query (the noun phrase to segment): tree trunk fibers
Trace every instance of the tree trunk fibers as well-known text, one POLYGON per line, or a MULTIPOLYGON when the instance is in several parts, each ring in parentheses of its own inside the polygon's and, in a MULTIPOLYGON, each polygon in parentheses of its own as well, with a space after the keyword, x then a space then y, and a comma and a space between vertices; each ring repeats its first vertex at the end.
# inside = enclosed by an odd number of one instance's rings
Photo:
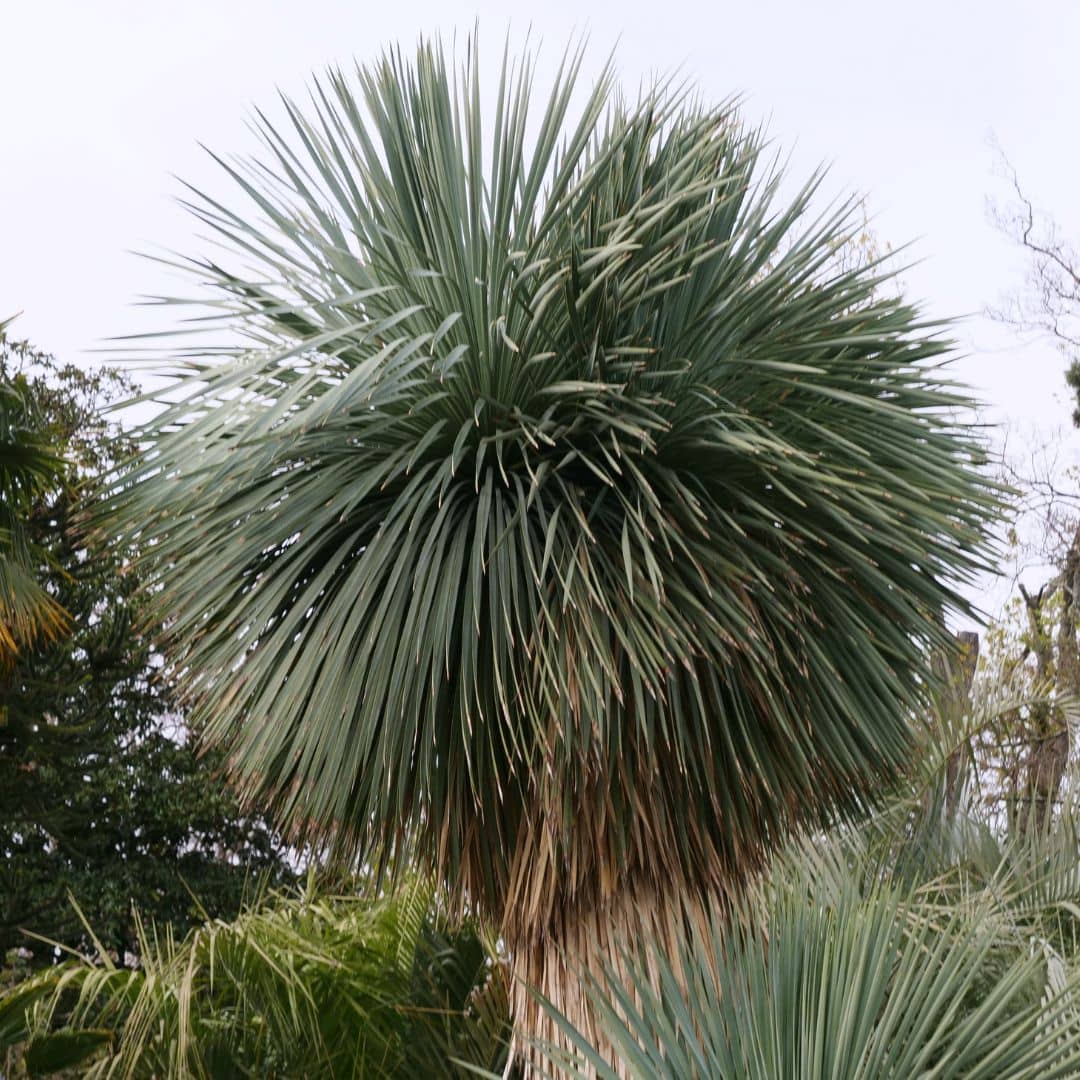
MULTIPOLYGON (((511 1006, 515 1024, 514 1058, 523 1066, 525 1077, 553 1076, 552 1059, 539 1052, 540 1045, 554 1046, 561 1054, 573 1055, 573 1046, 548 1008, 535 995, 541 995, 600 1052, 621 1078, 631 1076, 604 1034, 586 988, 592 983, 604 991, 609 974, 625 986, 629 962, 647 962, 651 953, 638 951, 642 942, 662 952, 674 966, 682 943, 695 928, 705 935, 718 912, 728 906, 720 896, 709 898, 675 889, 648 886, 616 892, 606 905, 567 918, 553 932, 511 948, 511 1006)), ((564 1077, 579 1074, 556 1068, 553 1075, 564 1077)), ((656 972, 651 970, 652 981, 656 985, 656 972)))

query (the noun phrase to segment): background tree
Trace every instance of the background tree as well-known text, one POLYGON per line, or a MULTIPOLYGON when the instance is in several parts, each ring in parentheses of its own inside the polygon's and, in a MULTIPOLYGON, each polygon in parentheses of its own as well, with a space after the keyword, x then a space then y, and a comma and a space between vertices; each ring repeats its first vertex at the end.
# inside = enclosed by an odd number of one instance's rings
POLYGON ((982 730, 972 750, 983 797, 1014 833, 1045 829, 1062 798, 1071 763, 1076 704, 1080 699, 1080 531, 1074 523, 1072 540, 1056 555, 1057 570, 1037 587, 1018 583, 1016 594, 1008 601, 999 619, 989 625, 979 678, 981 693, 1014 695, 1017 705, 1000 713, 995 722, 982 730))
MULTIPOLYGON (((1030 822, 1043 829, 1061 796, 1071 756, 1071 740, 1068 710, 1061 706, 1080 696, 1080 500, 1075 469, 1063 469, 1057 458, 1055 441, 1049 440, 1017 459, 1016 439, 1006 436, 1001 459, 1005 479, 1018 490, 1017 524, 1009 531, 1012 550, 1050 570, 1037 587, 1016 578, 1017 594, 992 632, 987 679, 1024 688, 1040 701, 1005 716, 995 730, 985 732, 980 753, 990 798, 1004 798, 1010 820, 1021 830, 1030 822)), ((1044 335, 1057 347, 1066 361, 1066 380, 1077 399, 1072 421, 1080 427, 1080 255, 1053 217, 1036 206, 1005 154, 997 148, 997 169, 1013 189, 1010 202, 991 204, 991 218, 999 230, 1021 247, 1028 257, 1025 283, 989 311, 990 316, 1019 330, 1044 335)))
POLYGON ((67 896, 73 894, 119 962, 138 949, 132 903, 148 917, 180 934, 206 911, 217 916, 236 912, 246 888, 264 874, 278 883, 291 877, 275 836, 257 816, 244 814, 222 781, 220 755, 197 756, 150 643, 137 578, 125 553, 87 541, 75 518, 78 486, 98 477, 125 448, 101 412, 111 401, 131 393, 131 384, 116 372, 62 366, 25 343, 0 344, 0 379, 19 386, 26 408, 68 460, 62 475, 38 486, 24 507, 21 527, 27 544, 39 553, 41 585, 70 618, 67 634, 24 644, 0 681, 0 701, 8 720, 0 729, 0 955, 16 946, 31 950, 33 964, 53 961, 52 947, 26 936, 25 930, 74 947, 85 943, 85 930, 67 896))
POLYGON ((1043 333, 1055 343, 1066 361, 1065 379, 1078 400, 1072 416, 1074 424, 1080 428, 1080 254, 1053 216, 1037 208, 1004 154, 998 150, 998 167, 1012 187, 1014 198, 1009 204, 991 206, 992 219, 1003 233, 1022 247, 1029 258, 1025 284, 989 312, 992 316, 1021 330, 1043 333))
MULTIPOLYGON (((976 470, 982 447, 956 416, 967 404, 938 371, 947 343, 907 303, 881 292, 878 267, 836 268, 835 255, 862 230, 852 205, 813 215, 814 180, 782 207, 758 137, 726 106, 710 110, 665 86, 624 101, 606 71, 570 117, 580 56, 569 56, 535 122, 530 63, 504 64, 490 136, 484 131, 474 42, 461 70, 426 43, 412 65, 393 53, 353 81, 332 72, 309 115, 285 103, 291 138, 262 122, 269 162, 227 167, 252 203, 239 213, 208 197, 195 206, 228 250, 193 266, 210 291, 201 297, 250 347, 183 346, 163 370, 181 375, 171 406, 138 433, 148 452, 113 491, 105 517, 114 539, 142 543, 152 602, 166 626, 169 663, 244 783, 282 817, 357 856, 418 862, 503 933, 519 976, 567 1008, 581 1003, 574 964, 597 964, 643 925, 673 937, 739 892, 790 830, 861 812, 891 781, 911 750, 911 718, 925 702, 929 650, 945 641, 940 612, 962 602, 954 586, 981 567, 996 495, 976 470)), ((515 1006, 527 1031, 544 1020, 523 988, 515 1006)))

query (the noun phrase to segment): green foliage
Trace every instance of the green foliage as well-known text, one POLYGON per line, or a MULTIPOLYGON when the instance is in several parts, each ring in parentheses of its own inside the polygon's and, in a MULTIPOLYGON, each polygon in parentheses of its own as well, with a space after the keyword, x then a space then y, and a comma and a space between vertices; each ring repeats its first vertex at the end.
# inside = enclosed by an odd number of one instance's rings
MULTIPOLYGON (((13 375, 4 363, 0 363, 0 675, 12 664, 22 648, 40 638, 52 638, 65 627, 68 615, 37 578, 42 555, 27 536, 25 519, 45 492, 58 486, 65 470, 62 445, 56 445, 55 432, 49 431, 37 413, 25 379, 13 375)), ((0 350, 7 351, 6 329, 11 320, 0 321, 0 350)), ((0 705, 0 724, 5 718, 0 705)))
MULTIPOLYGON (((742 912, 746 924, 714 925, 691 938, 676 957, 644 951, 628 991, 618 978, 592 990, 602 1024, 630 1075, 679 1079, 694 1076, 748 1080, 876 1080, 881 1077, 1001 1078, 1038 1080, 1076 1076, 1080 1065, 1080 977, 1074 975, 1052 994, 1047 993, 1047 960, 1041 953, 1006 947, 991 904, 958 907, 926 902, 916 893, 878 885, 861 892, 859 874, 840 864, 816 880, 801 871, 774 879, 766 908, 742 912)), ((579 1036, 576 1042, 588 1057, 570 1071, 580 1076, 618 1077, 579 1036)))
POLYGON ((948 343, 904 301, 883 295, 875 266, 836 267, 835 252, 861 230, 854 205, 813 216, 816 178, 783 206, 758 134, 743 127, 730 105, 710 109, 665 83, 630 102, 613 92, 611 71, 579 94, 580 55, 568 55, 546 100, 537 98, 529 59, 503 63, 491 127, 483 128, 475 41, 460 71, 431 43, 410 64, 394 53, 352 78, 334 71, 316 87, 310 113, 286 100, 283 131, 259 114, 267 160, 224 165, 248 201, 239 211, 196 193, 193 212, 219 234, 224 254, 188 265, 209 288, 197 300, 200 317, 247 340, 240 350, 179 339, 164 370, 179 376, 172 404, 138 433, 148 449, 109 497, 102 517, 115 539, 141 539, 154 607, 167 622, 169 661, 245 784, 288 822, 334 839, 351 854, 395 851, 436 871, 517 937, 599 909, 613 895, 692 895, 735 887, 794 826, 861 810, 886 786, 911 751, 910 718, 925 698, 926 650, 941 639, 941 609, 963 604, 954 587, 982 566, 997 498, 975 468, 981 446, 958 417, 968 402, 939 367, 948 343))
POLYGON ((206 910, 215 915, 236 913, 246 890, 264 873, 278 882, 291 878, 273 833, 254 815, 245 814, 222 782, 220 755, 197 757, 167 685, 159 679, 135 576, 122 551, 106 550, 84 537, 75 517, 76 487, 95 479, 124 448, 99 411, 112 400, 130 393, 130 385, 114 372, 61 367, 28 346, 9 343, 0 350, 0 371, 17 385, 42 427, 65 448, 67 463, 62 479, 38 489, 25 510, 21 528, 28 544, 40 554, 40 579, 50 596, 70 614, 70 630, 58 639, 27 645, 0 678, 0 703, 8 720, 0 729, 0 957, 16 946, 31 951, 33 964, 53 962, 53 945, 26 936, 28 931, 75 948, 85 943, 85 933, 67 898, 73 892, 120 963, 137 948, 132 902, 153 919, 182 932, 206 910))
MULTIPOLYGON (((765 1080, 898 1076, 1047 1078, 1077 1075, 1080 1063, 1080 817, 1076 804, 1066 805, 1049 833, 999 840, 984 818, 987 805, 972 792, 952 816, 942 814, 937 796, 957 749, 1018 702, 982 696, 965 712, 927 725, 913 765, 890 804, 867 822, 793 844, 728 917, 700 927, 672 954, 645 942, 619 975, 598 980, 581 971, 605 1036, 617 1048, 622 1074, 565 1022, 580 1058, 550 1047, 551 1063, 578 1075, 761 1078, 765 1080)), ((170 938, 144 943, 145 968, 134 973, 84 961, 36 975, 0 1000, 0 1048, 28 1038, 41 1055, 85 1049, 88 1075, 195 1076, 448 1075, 463 1062, 492 1077, 501 1068, 507 1033, 506 986, 471 927, 450 935, 426 888, 410 883, 392 902, 343 899, 279 901, 229 923, 208 923, 177 947, 170 938)))
POLYGON ((94 1052, 110 1043, 112 1034, 107 1031, 82 1030, 78 1031, 60 1031, 47 1035, 34 1038, 27 1047, 24 1057, 25 1068, 30 1076, 46 1076, 57 1073, 62 1070, 82 1065, 94 1052))
POLYGON ((510 1035, 504 975, 471 924, 449 929, 427 887, 412 882, 393 899, 321 898, 314 895, 275 899, 228 922, 213 921, 197 928, 182 942, 152 933, 141 942, 139 971, 115 969, 106 959, 76 961, 42 972, 0 1000, 0 1047, 28 1041, 25 1062, 79 1063, 82 1075, 170 1078, 299 1077, 436 1077, 463 1075, 461 1061, 481 1069, 502 1068, 510 1035))

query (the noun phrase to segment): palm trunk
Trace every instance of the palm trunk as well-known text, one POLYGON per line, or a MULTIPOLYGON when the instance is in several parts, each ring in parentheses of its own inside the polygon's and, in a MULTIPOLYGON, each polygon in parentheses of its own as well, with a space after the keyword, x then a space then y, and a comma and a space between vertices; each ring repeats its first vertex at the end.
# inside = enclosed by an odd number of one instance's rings
MULTIPOLYGON (((707 898, 681 890, 665 889, 652 885, 635 889, 628 887, 614 894, 604 906, 566 917, 555 930, 535 939, 519 941, 511 952, 512 987, 511 1004, 515 1025, 514 1058, 523 1065, 527 1077, 551 1076, 552 1059, 537 1051, 544 1043, 572 1056, 575 1048, 541 997, 591 1043, 620 1076, 630 1077, 617 1051, 606 1038, 587 989, 592 984, 603 990, 609 977, 625 986, 629 963, 649 959, 638 951, 644 940, 670 958, 678 956, 680 944, 695 927, 705 932, 724 903, 721 897, 707 898)), ((558 1075, 576 1075, 560 1070, 558 1075)))

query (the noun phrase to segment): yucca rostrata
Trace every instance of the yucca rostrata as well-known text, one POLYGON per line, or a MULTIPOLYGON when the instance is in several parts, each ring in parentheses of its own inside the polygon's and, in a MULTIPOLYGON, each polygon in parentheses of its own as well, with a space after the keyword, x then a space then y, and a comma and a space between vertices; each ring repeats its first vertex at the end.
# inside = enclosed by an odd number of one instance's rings
MULTIPOLYGON (((941 610, 984 558, 983 528, 995 498, 972 464, 979 448, 938 365, 947 343, 907 304, 882 296, 875 268, 841 269, 835 257, 854 227, 849 205, 809 220, 816 179, 778 207, 779 173, 763 165, 761 138, 741 126, 731 104, 709 109, 666 83, 630 103, 613 93, 611 69, 576 94, 581 53, 568 55, 540 107, 529 61, 504 60, 497 90, 485 97, 472 42, 458 65, 436 43, 315 84, 309 109, 284 101, 285 131, 259 116, 265 160, 223 164, 243 192, 247 211, 196 194, 192 210, 219 236, 224 254, 189 264, 207 283, 198 309, 234 343, 174 348, 172 403, 140 433, 148 449, 110 499, 112 529, 141 535, 161 611, 169 616, 169 656, 210 736, 228 743, 238 778, 289 821, 359 856, 418 862, 499 927, 523 979, 572 1012, 577 965, 592 966, 642 926, 676 934, 711 898, 737 888, 790 829, 859 809, 903 760, 941 610)), ((543 1015, 522 990, 517 1017, 529 1032, 543 1015)))

